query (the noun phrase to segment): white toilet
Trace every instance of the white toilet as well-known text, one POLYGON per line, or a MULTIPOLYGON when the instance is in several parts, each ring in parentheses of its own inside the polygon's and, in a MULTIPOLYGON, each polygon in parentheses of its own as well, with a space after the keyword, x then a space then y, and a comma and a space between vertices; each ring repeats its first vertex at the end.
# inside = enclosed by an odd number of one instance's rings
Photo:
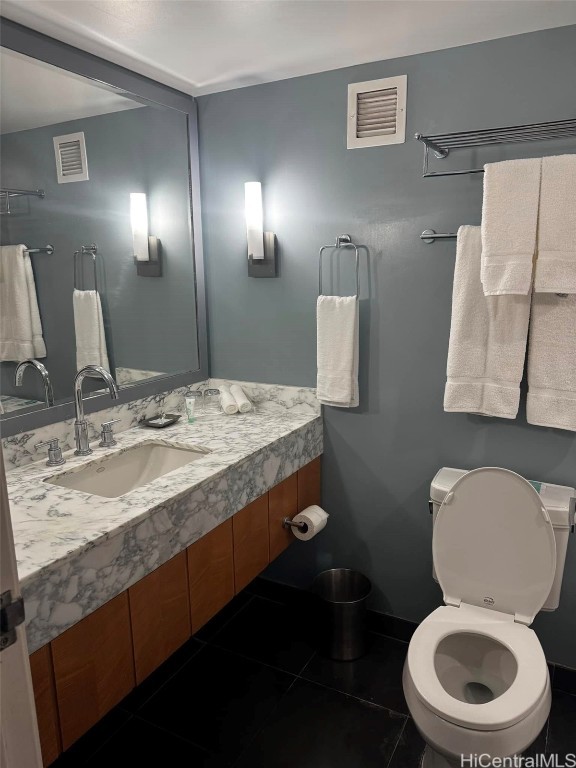
POLYGON ((548 669, 541 645, 530 625, 540 609, 553 610, 558 606, 569 532, 574 523, 575 490, 571 488, 529 482, 512 471, 488 467, 468 472, 444 467, 432 481, 431 510, 434 514, 433 555, 435 573, 443 591, 445 606, 436 609, 418 627, 410 643, 403 675, 404 694, 414 721, 427 745, 422 766, 474 765, 461 761, 461 756, 482 755, 501 758, 522 753, 536 738, 549 715, 551 696, 548 669))

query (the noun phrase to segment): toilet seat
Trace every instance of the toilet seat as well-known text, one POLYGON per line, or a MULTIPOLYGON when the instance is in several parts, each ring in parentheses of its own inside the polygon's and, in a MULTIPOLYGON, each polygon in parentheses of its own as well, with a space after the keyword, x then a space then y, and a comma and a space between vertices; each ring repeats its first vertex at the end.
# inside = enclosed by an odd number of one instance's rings
POLYGON ((444 606, 433 612, 420 624, 410 642, 407 659, 408 669, 418 697, 426 707, 443 719, 466 728, 483 731, 500 730, 511 726, 528 716, 545 693, 548 677, 547 664, 537 636, 528 626, 514 622, 512 616, 483 608, 462 604, 459 608, 444 606), (500 643, 513 654, 517 665, 516 677, 508 689, 498 697, 486 703, 476 704, 468 703, 455 698, 446 691, 438 678, 435 667, 435 659, 439 643, 447 636, 461 633, 483 635, 500 643))
POLYGON ((433 535, 433 561, 446 604, 458 606, 460 602, 512 615, 519 622, 530 625, 550 594, 556 571, 556 544, 551 520, 537 492, 529 482, 510 470, 486 467, 470 471, 456 482, 445 498, 437 514, 433 535))

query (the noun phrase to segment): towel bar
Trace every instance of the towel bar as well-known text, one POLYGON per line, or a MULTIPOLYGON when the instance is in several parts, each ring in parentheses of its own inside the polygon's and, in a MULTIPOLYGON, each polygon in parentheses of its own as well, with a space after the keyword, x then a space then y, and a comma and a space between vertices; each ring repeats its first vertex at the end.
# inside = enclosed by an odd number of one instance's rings
POLYGON ((359 247, 352 243, 351 236, 347 234, 336 236, 336 240, 335 244, 327 245, 322 246, 319 251, 319 295, 322 295, 322 259, 323 251, 329 249, 337 250, 341 248, 354 248, 355 254, 355 267, 356 289, 356 296, 359 297, 360 290, 359 281, 359 247))
POLYGON ((437 233, 432 229, 427 229, 422 232, 419 237, 424 242, 428 244, 434 243, 436 239, 451 239, 457 237, 457 233, 437 233))

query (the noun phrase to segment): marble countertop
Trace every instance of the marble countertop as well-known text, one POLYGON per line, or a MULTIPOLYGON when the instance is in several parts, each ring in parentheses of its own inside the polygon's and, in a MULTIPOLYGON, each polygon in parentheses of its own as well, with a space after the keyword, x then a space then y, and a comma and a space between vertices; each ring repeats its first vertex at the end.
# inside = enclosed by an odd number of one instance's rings
POLYGON ((184 420, 162 431, 136 427, 117 436, 118 444, 112 449, 95 448, 90 457, 77 457, 67 451, 63 468, 50 468, 38 462, 8 472, 7 480, 20 580, 27 608, 28 636, 32 651, 161 564, 322 452, 322 423, 317 411, 306 409, 266 410, 231 416, 200 417, 191 425, 184 420), (162 442, 187 447, 199 446, 211 451, 199 459, 118 498, 106 498, 46 483, 46 478, 73 470, 147 441, 162 442))

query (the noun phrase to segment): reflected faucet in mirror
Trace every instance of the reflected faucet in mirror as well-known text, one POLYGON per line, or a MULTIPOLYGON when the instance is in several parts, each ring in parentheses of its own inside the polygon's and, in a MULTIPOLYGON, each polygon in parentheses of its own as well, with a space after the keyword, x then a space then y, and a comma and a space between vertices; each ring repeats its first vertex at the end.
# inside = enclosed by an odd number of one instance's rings
POLYGON ((15 386, 19 387, 22 386, 24 372, 29 367, 35 368, 39 373, 43 381, 45 396, 45 402, 47 407, 50 407, 54 405, 54 399, 53 390, 48 371, 46 367, 42 363, 35 359, 28 359, 19 363, 15 369, 14 382, 15 386))
POLYGON ((87 376, 91 378, 102 379, 107 386, 111 399, 118 399, 119 395, 118 387, 114 379, 108 371, 100 366, 88 365, 79 370, 74 379, 75 411, 75 420, 74 424, 76 448, 75 455, 83 456, 92 454, 92 450, 89 446, 88 431, 88 422, 84 419, 84 414, 82 394, 82 385, 85 377, 87 376))

